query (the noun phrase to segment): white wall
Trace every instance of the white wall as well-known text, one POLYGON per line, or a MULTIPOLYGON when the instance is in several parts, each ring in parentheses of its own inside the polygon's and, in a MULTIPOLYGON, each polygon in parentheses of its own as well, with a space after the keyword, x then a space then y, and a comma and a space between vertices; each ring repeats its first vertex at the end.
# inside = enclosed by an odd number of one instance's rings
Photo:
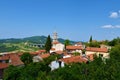
POLYGON ((56 49, 54 50, 56 51, 63 51, 65 46, 63 44, 59 43, 57 44, 55 44, 51 47, 56 49))

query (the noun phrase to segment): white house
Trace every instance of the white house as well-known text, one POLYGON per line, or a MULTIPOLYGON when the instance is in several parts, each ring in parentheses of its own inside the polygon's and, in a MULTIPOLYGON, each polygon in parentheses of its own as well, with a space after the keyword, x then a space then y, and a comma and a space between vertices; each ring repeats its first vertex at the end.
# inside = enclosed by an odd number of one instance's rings
POLYGON ((59 61, 52 61, 50 65, 49 66, 51 67, 51 71, 52 71, 59 68, 60 67, 64 67, 65 65, 63 64, 65 63, 61 61, 59 64, 59 61))

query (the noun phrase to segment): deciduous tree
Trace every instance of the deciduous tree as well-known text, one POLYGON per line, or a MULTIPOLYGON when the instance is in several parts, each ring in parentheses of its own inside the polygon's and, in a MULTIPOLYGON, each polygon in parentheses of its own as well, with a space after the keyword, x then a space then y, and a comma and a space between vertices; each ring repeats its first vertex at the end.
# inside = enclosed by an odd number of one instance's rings
POLYGON ((23 53, 23 54, 20 59, 24 62, 25 66, 26 65, 32 62, 32 55, 29 53, 23 53))

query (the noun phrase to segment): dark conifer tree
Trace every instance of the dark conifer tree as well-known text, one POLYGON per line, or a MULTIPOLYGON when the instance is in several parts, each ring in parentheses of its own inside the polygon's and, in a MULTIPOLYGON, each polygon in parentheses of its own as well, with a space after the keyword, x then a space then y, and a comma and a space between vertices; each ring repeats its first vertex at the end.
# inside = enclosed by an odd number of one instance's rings
POLYGON ((90 36, 90 38, 89 42, 92 42, 92 36, 90 36))
POLYGON ((48 35, 45 45, 45 48, 46 52, 49 52, 52 46, 50 35, 48 35))

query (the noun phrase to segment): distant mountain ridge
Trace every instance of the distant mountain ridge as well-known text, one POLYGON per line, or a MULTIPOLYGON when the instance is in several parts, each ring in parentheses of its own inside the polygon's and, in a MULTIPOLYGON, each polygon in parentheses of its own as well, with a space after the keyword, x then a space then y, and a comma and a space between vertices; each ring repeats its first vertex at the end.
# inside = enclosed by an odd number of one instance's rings
MULTIPOLYGON (((4 39, 0 39, 0 43, 19 43, 24 42, 37 43, 37 44, 42 43, 44 44, 46 41, 47 37, 45 36, 31 36, 33 37, 20 38, 14 38, 4 39)), ((62 43, 64 43, 65 39, 59 38, 58 37, 58 41, 62 43)), ((70 39, 70 43, 72 43, 72 44, 76 42, 77 41, 71 41, 70 39)))

